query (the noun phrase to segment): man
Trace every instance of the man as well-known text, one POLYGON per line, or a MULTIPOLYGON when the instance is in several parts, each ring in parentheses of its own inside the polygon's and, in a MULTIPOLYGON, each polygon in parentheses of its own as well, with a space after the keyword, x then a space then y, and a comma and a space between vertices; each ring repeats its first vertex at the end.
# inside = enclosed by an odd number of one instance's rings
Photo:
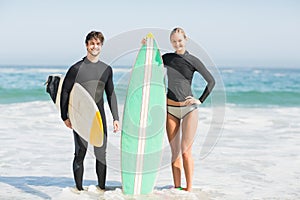
MULTIPOLYGON (((104 133, 103 146, 101 147, 94 147, 94 153, 96 157, 96 170, 98 181, 97 187, 102 190, 105 190, 106 172, 106 157, 107 135, 106 117, 105 116, 103 95, 105 90, 107 99, 113 118, 113 122, 114 132, 118 131, 119 129, 117 102, 112 77, 113 77, 112 68, 99 60, 100 54, 104 40, 104 36, 101 32, 91 31, 86 37, 85 41, 87 52, 87 56, 80 61, 70 67, 65 77, 62 88, 60 105, 61 109, 61 117, 67 127, 72 128, 72 123, 68 117, 68 102, 70 93, 75 82, 83 86, 89 93, 95 101, 102 117, 104 133)), ((73 163, 73 170, 76 186, 75 190, 84 190, 82 185, 84 168, 83 163, 87 149, 87 142, 83 139, 73 130, 75 146, 75 155, 73 163)))

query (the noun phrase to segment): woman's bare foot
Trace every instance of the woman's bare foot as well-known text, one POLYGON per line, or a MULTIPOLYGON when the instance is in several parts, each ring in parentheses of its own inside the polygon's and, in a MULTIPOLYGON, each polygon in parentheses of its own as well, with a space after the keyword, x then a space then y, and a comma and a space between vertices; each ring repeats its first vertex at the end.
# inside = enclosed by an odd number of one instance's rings
POLYGON ((192 188, 182 188, 182 190, 189 192, 193 191, 192 190, 192 188))

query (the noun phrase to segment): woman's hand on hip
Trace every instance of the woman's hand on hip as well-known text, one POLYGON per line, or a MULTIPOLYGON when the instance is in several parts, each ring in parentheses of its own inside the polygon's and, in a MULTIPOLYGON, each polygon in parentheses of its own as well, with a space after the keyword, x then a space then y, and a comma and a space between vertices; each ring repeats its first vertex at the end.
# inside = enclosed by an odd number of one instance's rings
POLYGON ((191 96, 189 96, 184 99, 186 99, 184 103, 186 105, 194 105, 192 104, 200 105, 201 104, 200 100, 195 98, 191 96))

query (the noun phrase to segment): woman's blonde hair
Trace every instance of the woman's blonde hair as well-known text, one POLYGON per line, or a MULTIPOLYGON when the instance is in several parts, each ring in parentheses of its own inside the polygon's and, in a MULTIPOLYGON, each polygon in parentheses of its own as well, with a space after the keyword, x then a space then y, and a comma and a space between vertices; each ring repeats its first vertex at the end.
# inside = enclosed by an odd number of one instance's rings
POLYGON ((184 30, 181 28, 177 27, 173 29, 170 34, 170 38, 171 40, 171 36, 176 33, 180 33, 183 34, 184 38, 187 39, 187 37, 184 30))

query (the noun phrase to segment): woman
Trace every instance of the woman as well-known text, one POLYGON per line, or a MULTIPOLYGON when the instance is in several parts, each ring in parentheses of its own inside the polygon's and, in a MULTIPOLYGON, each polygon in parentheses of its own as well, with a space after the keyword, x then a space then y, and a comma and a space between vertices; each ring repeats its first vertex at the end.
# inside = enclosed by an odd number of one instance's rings
POLYGON ((192 155, 192 146, 196 133, 198 122, 198 106, 203 103, 210 93, 215 85, 215 81, 211 74, 199 59, 189 53, 186 49, 187 36, 182 28, 174 28, 170 35, 170 41, 175 51, 174 53, 167 53, 162 56, 165 67, 167 67, 168 84, 167 101, 167 122, 166 126, 168 138, 171 147, 172 155, 172 169, 174 184, 174 188, 181 188, 181 179, 182 163, 186 180, 186 188, 182 188, 187 191, 192 191, 192 180, 194 168, 194 163, 192 155), (191 89, 191 85, 194 72, 200 73, 207 83, 206 87, 199 99, 193 97, 191 89), (182 135, 180 138, 180 125, 181 123, 182 135))

